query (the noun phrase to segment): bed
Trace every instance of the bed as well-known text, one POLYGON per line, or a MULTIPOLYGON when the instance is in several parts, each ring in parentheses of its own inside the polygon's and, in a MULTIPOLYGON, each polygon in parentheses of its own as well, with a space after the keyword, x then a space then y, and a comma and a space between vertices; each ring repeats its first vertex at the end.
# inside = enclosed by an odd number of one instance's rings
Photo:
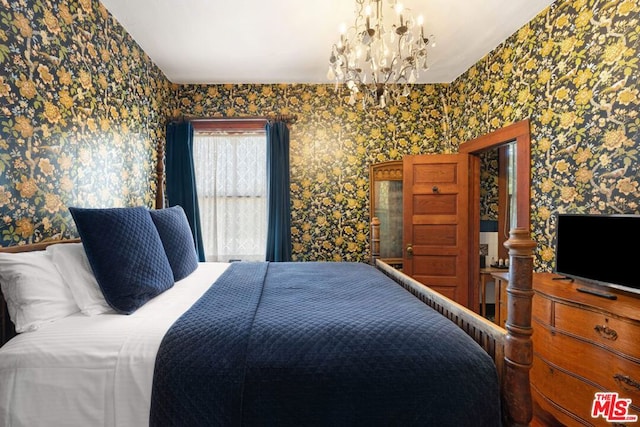
MULTIPOLYGON (((458 426, 527 425, 532 414, 528 375, 532 354, 530 339, 532 244, 525 230, 515 229, 508 243, 511 259, 509 315, 506 331, 378 260, 375 266, 359 263, 198 263, 184 271, 171 285, 132 308, 105 290, 105 301, 84 297, 82 309, 67 308, 68 314, 33 328, 21 321, 17 336, 3 298, 2 302, 2 346, 0 350, 0 424, 8 426, 71 425, 139 426, 144 425, 454 425, 458 426)), ((56 242, 0 250, 6 252, 38 254, 74 252, 61 271, 77 282, 99 280, 130 257, 122 245, 109 250, 125 258, 105 264, 103 271, 92 269, 96 252, 89 242, 112 234, 117 225, 106 222, 101 236, 85 236, 79 226, 82 241, 56 242), (70 274, 77 269, 85 274, 70 274)), ((3 297, 11 302, 11 292, 3 297)))

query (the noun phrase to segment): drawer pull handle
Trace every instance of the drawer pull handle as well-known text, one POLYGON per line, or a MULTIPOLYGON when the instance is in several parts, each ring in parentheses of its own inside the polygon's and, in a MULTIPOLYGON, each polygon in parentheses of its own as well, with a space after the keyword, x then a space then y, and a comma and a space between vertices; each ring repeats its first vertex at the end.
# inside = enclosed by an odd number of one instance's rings
POLYGON ((635 388, 636 390, 640 390, 640 383, 637 381, 626 375, 619 374, 615 374, 613 377, 618 384, 624 389, 628 391, 634 391, 631 389, 635 388), (626 386, 624 385, 628 386, 630 387, 624 387, 626 386))
POLYGON ((596 325, 595 330, 602 338, 609 340, 614 341, 618 339, 618 333, 614 330, 616 329, 612 329, 606 325, 596 325))
POLYGON ((614 341, 618 338, 618 336, 617 332, 613 329, 612 329, 605 325, 596 325, 594 329, 600 336, 604 338, 609 340, 614 341))

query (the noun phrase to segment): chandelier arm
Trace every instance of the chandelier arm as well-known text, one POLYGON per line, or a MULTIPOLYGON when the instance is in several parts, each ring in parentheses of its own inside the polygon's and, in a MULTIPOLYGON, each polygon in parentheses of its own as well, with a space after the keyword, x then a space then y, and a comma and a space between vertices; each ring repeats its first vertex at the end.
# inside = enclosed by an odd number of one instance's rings
POLYGON ((354 25, 352 28, 354 29, 354 34, 357 40, 358 32, 359 27, 360 29, 361 21, 366 18, 363 17, 363 12, 365 8, 364 4, 366 0, 356 0, 356 17, 354 25))
MULTIPOLYGON (((408 65, 407 65, 400 69, 400 76, 402 80, 406 83, 410 82, 409 81, 405 74, 406 69, 409 69, 414 68, 408 65)), ((399 79, 397 82, 401 81, 400 80, 400 77, 399 79)))
POLYGON ((389 84, 389 81, 391 77, 392 73, 393 72, 389 72, 389 74, 388 72, 385 79, 381 84, 385 85, 389 84))
MULTIPOLYGON (((399 56, 395 56, 390 65, 390 69, 393 69, 398 62, 402 58, 399 56)), ((389 72, 383 84, 388 84, 392 74, 394 73, 390 72, 389 72)), ((402 71, 405 69, 401 67, 400 72, 399 79, 401 75, 402 77, 402 71)))
POLYGON ((398 49, 399 55, 396 59, 400 61, 400 67, 398 79, 400 79, 400 77, 404 77, 405 80, 407 80, 405 76, 404 75, 405 69, 406 71, 407 66, 403 66, 402 63, 404 60, 404 58, 402 58, 402 42, 405 37, 406 37, 406 33, 399 36, 398 41, 398 49))

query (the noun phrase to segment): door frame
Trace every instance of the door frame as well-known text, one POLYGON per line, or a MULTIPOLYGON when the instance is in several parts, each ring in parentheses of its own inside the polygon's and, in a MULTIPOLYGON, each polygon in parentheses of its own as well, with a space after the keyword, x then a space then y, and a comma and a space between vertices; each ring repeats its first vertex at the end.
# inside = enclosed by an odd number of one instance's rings
POLYGON ((471 162, 471 179, 472 183, 469 193, 469 222, 469 254, 478 254, 478 256, 469 256, 469 283, 476 284, 469 287, 469 299, 471 307, 474 311, 478 311, 479 292, 480 262, 479 256, 480 250, 480 166, 479 157, 481 153, 515 141, 516 163, 516 196, 517 222, 514 227, 521 227, 530 231, 531 193, 531 186, 530 122, 528 118, 472 140, 462 143, 459 147, 459 153, 468 153, 477 160, 471 162))

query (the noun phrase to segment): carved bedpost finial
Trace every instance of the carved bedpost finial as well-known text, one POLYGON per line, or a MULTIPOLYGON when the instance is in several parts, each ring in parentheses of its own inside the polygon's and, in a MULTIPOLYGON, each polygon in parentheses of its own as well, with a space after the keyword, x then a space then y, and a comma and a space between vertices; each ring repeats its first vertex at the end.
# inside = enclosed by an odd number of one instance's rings
POLYGON ((508 311, 506 325, 507 334, 505 344, 505 371, 503 380, 506 385, 505 390, 518 390, 518 394, 510 392, 503 397, 506 408, 506 425, 513 426, 528 426, 533 416, 533 408, 529 377, 529 373, 533 360, 532 330, 531 323, 533 291, 532 287, 533 267, 533 254, 536 244, 530 237, 529 230, 522 228, 515 228, 510 231, 510 238, 503 244, 509 250, 510 264, 509 281, 507 289, 507 297, 508 311))
POLYGON ((375 266, 375 260, 380 257, 380 222, 378 217, 372 217, 371 222, 371 264, 375 266))

